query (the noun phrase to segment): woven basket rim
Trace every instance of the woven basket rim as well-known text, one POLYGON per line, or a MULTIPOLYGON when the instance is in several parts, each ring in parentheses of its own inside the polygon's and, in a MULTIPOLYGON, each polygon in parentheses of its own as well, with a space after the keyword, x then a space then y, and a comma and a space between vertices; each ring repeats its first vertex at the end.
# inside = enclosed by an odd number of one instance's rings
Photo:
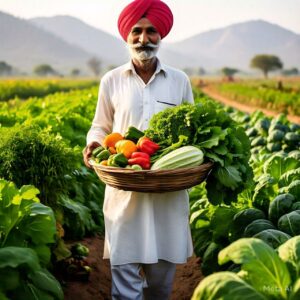
POLYGON ((182 173, 191 172, 196 171, 200 169, 200 171, 203 167, 207 168, 211 168, 212 167, 214 163, 210 161, 201 164, 201 165, 193 167, 179 168, 174 169, 156 170, 138 170, 114 167, 106 166, 101 165, 90 159, 89 163, 95 168, 108 173, 115 174, 145 174, 149 175, 154 174, 158 175, 159 174, 170 174, 177 173, 175 174, 182 173))

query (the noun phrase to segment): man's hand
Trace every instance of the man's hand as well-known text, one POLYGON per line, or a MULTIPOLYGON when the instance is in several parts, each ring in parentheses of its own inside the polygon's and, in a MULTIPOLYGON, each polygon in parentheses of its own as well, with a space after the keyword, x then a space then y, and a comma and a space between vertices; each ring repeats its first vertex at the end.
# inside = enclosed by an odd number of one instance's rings
POLYGON ((82 153, 83 153, 83 159, 85 164, 88 168, 92 169, 92 167, 89 163, 89 160, 92 154, 92 151, 96 148, 100 146, 101 146, 101 144, 97 142, 91 142, 93 143, 88 144, 84 149, 82 153))

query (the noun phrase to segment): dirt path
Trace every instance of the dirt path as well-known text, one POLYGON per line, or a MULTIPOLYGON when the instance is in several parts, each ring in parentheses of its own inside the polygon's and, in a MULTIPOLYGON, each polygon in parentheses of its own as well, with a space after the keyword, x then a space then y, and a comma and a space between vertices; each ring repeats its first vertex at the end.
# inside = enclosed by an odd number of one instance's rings
MULTIPOLYGON (((247 113, 251 113, 256 111, 258 110, 262 111, 265 115, 274 117, 278 115, 278 112, 276 112, 262 108, 253 106, 249 106, 245 104, 240 103, 223 96, 219 94, 208 86, 201 88, 202 91, 210 97, 224 104, 232 107, 239 110, 247 113)), ((296 116, 288 115, 287 117, 289 121, 293 122, 294 123, 300 124, 300 117, 296 116)))
MULTIPOLYGON (((91 274, 88 282, 72 281, 67 282, 64 288, 65 296, 65 300, 110 300, 111 278, 109 261, 102 259, 103 248, 104 242, 102 237, 97 236, 86 238, 80 242, 89 247, 90 253, 87 259, 93 270, 91 274)), ((188 300, 190 299, 195 288, 203 276, 200 269, 199 262, 199 258, 191 257, 186 265, 177 265, 175 280, 171 300, 188 300)))

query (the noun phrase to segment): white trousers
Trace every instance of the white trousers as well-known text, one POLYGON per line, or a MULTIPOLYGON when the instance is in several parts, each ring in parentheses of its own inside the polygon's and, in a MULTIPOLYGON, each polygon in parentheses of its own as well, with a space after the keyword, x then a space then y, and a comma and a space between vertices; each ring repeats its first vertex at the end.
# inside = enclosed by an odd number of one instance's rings
POLYGON ((150 264, 145 264, 133 263, 121 265, 111 265, 112 279, 112 300, 165 300, 169 299, 172 290, 172 286, 176 268, 176 264, 163 260, 159 260, 158 263, 150 264))

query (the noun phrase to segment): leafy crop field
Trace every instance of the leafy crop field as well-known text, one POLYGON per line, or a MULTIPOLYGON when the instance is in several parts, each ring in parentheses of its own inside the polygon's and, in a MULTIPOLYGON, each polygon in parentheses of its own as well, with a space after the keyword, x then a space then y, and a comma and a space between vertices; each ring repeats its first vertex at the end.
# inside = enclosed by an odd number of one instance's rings
MULTIPOLYGON (((154 138, 160 138, 160 134, 167 133, 166 146, 170 147, 183 135, 193 143, 201 144, 206 157, 215 162, 215 168, 206 181, 190 190, 190 222, 196 255, 201 258, 201 270, 206 277, 190 295, 195 299, 243 299, 247 294, 247 299, 300 299, 300 126, 289 122, 283 114, 270 118, 259 112, 248 115, 216 103, 195 89, 196 106, 192 108, 186 105, 155 115, 147 132, 154 138), (181 126, 169 126, 165 120, 172 120, 181 126)), ((15 99, 17 89, 0 105, 0 299, 63 299, 63 289, 60 280, 54 276, 56 270, 68 276, 78 274, 87 279, 91 271, 84 258, 89 252, 80 243, 71 248, 66 245, 67 241, 79 242, 90 233, 104 233, 102 209, 104 186, 93 172, 84 167, 81 152, 85 144, 85 138, 93 117, 97 99, 98 86, 76 88, 78 81, 70 83, 71 91, 49 92, 37 97, 40 82, 31 82, 32 90, 28 89, 26 101, 15 99)), ((2 81, 0 87, 6 87, 2 81)))
POLYGON ((254 80, 248 81, 224 82, 212 82, 211 87, 213 90, 233 100, 250 105, 288 114, 298 116, 300 116, 300 80, 284 80, 279 83, 275 80, 254 80))
POLYGON ((76 80, 72 79, 57 79, 28 79, 27 80, 21 79, 9 79, 0 81, 0 101, 6 101, 14 98, 25 99, 32 97, 40 97, 60 91, 64 91, 64 92, 76 89, 82 89, 98 85, 98 81, 81 79, 76 80))

